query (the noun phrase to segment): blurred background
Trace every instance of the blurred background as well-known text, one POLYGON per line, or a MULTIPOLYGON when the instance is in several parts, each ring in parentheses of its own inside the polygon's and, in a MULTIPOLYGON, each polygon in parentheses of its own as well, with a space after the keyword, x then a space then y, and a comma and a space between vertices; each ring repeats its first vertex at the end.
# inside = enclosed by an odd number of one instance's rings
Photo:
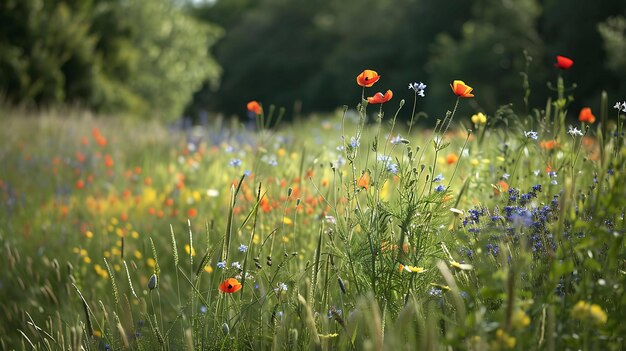
POLYGON ((554 95, 545 82, 556 80, 555 55, 572 57, 575 66, 563 73, 567 85, 577 83, 570 111, 576 114, 582 106, 598 107, 601 90, 607 90, 610 102, 626 99, 626 0, 445 0, 213 0, 1 0, 0 5, 0 100, 3 105, 31 108, 78 107, 106 115, 119 115, 140 119, 176 120, 185 116, 194 120, 246 115, 245 105, 250 99, 287 108, 285 119, 332 111, 343 105, 355 106, 361 94, 354 77, 364 69, 374 69, 383 76, 371 92, 392 89, 398 101, 403 98, 412 103, 413 92, 408 90, 409 82, 423 82, 429 86, 417 107, 430 115, 440 115, 454 103, 448 83, 457 78, 474 87, 476 96, 464 109, 494 114, 499 105, 512 103, 515 110, 524 112, 524 76, 527 72, 531 107, 545 106, 546 98, 554 95))

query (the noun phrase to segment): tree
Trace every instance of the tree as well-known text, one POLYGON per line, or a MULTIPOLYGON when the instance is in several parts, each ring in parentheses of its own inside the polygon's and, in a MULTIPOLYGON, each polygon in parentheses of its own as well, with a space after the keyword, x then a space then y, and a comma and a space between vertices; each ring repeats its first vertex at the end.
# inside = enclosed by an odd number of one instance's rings
MULTIPOLYGON (((472 19, 463 24, 461 38, 456 40, 445 34, 438 36, 429 64, 432 73, 431 80, 444 83, 432 87, 430 103, 438 103, 447 97, 447 105, 450 106, 450 89, 445 83, 458 79, 463 80, 475 89, 476 98, 472 100, 473 109, 485 112, 494 112, 498 105, 513 101, 519 110, 523 110, 523 95, 522 80, 519 73, 525 70, 526 61, 523 53, 525 49, 535 61, 543 62, 545 55, 542 48, 542 41, 535 28, 540 12, 540 8, 535 0, 506 1, 496 0, 483 0, 474 2, 472 13, 472 19)), ((543 84, 545 72, 540 69, 531 74, 531 78, 543 84)), ((545 91, 545 85, 540 88, 536 85, 534 91, 541 90, 545 91)))
POLYGON ((185 14, 168 0, 154 0, 147 2, 136 0, 118 0, 62 1, 8 0, 0 4, 0 88, 11 102, 38 106, 60 104, 77 103, 100 112, 123 113, 137 117, 169 119, 178 118, 194 92, 205 79, 216 83, 220 73, 219 65, 209 54, 209 49, 221 34, 220 29, 207 23, 201 24, 185 14))

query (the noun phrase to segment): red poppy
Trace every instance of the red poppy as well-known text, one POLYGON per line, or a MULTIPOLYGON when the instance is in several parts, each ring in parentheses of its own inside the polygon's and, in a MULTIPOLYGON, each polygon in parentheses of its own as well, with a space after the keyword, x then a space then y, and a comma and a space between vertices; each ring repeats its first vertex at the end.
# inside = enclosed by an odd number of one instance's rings
POLYGON ((566 70, 572 67, 573 63, 574 63, 572 59, 562 56, 558 56, 556 57, 557 61, 554 65, 558 68, 564 70, 566 70))
POLYGON ((364 70, 362 73, 357 76, 356 80, 358 85, 364 87, 370 87, 380 79, 380 77, 376 71, 370 70, 364 70))
POLYGON ((250 111, 258 115, 261 115, 263 111, 261 106, 258 101, 253 100, 253 101, 248 102, 247 107, 248 111, 250 111))
POLYGON ((375 96, 369 97, 367 99, 368 103, 373 104, 380 104, 384 103, 388 101, 393 97, 393 93, 391 90, 387 90, 383 96, 383 94, 379 92, 374 95, 375 96))
POLYGON ((237 279, 233 278, 228 278, 219 285, 219 290, 225 293, 233 293, 241 289, 242 285, 237 279))
POLYGON ((596 118, 592 113, 591 108, 587 107, 583 108, 582 108, 579 114, 579 121, 584 122, 588 122, 586 123, 592 124, 595 122, 596 118))
POLYGON ((459 80, 454 80, 452 84, 450 84, 451 87, 455 95, 465 98, 474 97, 474 95, 470 93, 472 92, 473 88, 465 84, 463 81, 459 80))

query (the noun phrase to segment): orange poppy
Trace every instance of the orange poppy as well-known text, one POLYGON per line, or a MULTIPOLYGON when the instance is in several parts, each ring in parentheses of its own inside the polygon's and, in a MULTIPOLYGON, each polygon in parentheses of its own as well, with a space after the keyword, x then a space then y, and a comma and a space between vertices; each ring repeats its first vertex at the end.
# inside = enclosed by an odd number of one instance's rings
POLYGON ((193 208, 189 208, 187 212, 188 217, 191 219, 197 216, 198 212, 197 209, 193 208))
POLYGON ((574 63, 572 59, 562 56, 558 56, 556 57, 557 61, 554 65, 558 68, 564 70, 570 69, 573 64, 574 63))
POLYGON ((589 107, 585 107, 583 108, 582 108, 579 114, 579 121, 584 122, 588 122, 586 123, 592 124, 595 122, 596 118, 589 107))
POLYGON ((219 290, 225 293, 232 293, 236 292, 242 288, 242 285, 237 279, 233 278, 228 278, 219 285, 219 290))
POLYGON ((367 99, 369 104, 380 104, 384 103, 388 101, 393 97, 393 93, 391 90, 387 90, 383 96, 383 94, 379 92, 374 95, 375 96, 369 97, 367 99))
POLYGON ((453 164, 457 162, 459 158, 456 154, 452 153, 449 153, 446 158, 446 162, 449 164, 453 164))
POLYGON ((357 182, 357 186, 364 188, 368 191, 370 180, 369 174, 366 172, 364 172, 357 182))
POLYGON ((261 106, 258 101, 253 100, 253 101, 248 102, 247 107, 248 111, 252 112, 258 115, 261 115, 263 111, 261 106))
POLYGON ((371 70, 364 70, 362 73, 357 76, 356 80, 358 85, 364 87, 370 87, 380 79, 380 75, 375 71, 371 70))
POLYGON ((497 184, 496 188, 495 186, 494 189, 494 195, 498 195, 502 192, 506 193, 508 191, 509 187, 508 183, 506 181, 502 180, 500 180, 497 184))
POLYGON ((113 167, 114 163, 113 159, 112 158, 109 154, 106 154, 104 160, 105 165, 108 169, 109 168, 113 167))
POLYGON ((544 140, 540 142, 540 148, 547 150, 551 150, 558 146, 558 143, 555 141, 557 140, 544 140))
POLYGON ((472 92, 473 88, 465 84, 463 81, 459 80, 454 80, 452 84, 450 84, 451 87, 455 95, 465 98, 474 97, 474 95, 470 93, 472 92))

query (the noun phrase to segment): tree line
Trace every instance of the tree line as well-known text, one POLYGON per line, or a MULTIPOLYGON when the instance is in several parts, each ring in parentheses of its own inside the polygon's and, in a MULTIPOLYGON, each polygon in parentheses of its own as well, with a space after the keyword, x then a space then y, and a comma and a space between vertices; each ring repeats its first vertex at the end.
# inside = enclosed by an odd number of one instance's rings
POLYGON ((545 82, 555 80, 558 73, 553 66, 555 55, 569 56, 576 64, 566 72, 566 84, 577 83, 572 109, 597 104, 601 90, 608 90, 610 98, 623 99, 626 94, 626 0, 605 0, 600 4, 583 0, 361 0, 354 2, 338 0, 220 0, 203 2, 176 0, 6 0, 0 3, 0 94, 7 103, 33 106, 53 106, 59 104, 75 104, 104 113, 122 113, 139 117, 172 120, 184 115, 194 118, 207 112, 244 116, 246 103, 251 100, 287 108, 286 118, 317 112, 331 111, 345 104, 356 104, 361 94, 353 79, 364 69, 375 69, 381 74, 380 89, 392 89, 398 98, 413 99, 408 83, 423 82, 429 86, 418 107, 432 116, 450 107, 449 82, 460 78, 475 88, 476 96, 467 110, 493 113, 499 104, 510 102, 520 111, 543 102, 553 93, 545 82))

